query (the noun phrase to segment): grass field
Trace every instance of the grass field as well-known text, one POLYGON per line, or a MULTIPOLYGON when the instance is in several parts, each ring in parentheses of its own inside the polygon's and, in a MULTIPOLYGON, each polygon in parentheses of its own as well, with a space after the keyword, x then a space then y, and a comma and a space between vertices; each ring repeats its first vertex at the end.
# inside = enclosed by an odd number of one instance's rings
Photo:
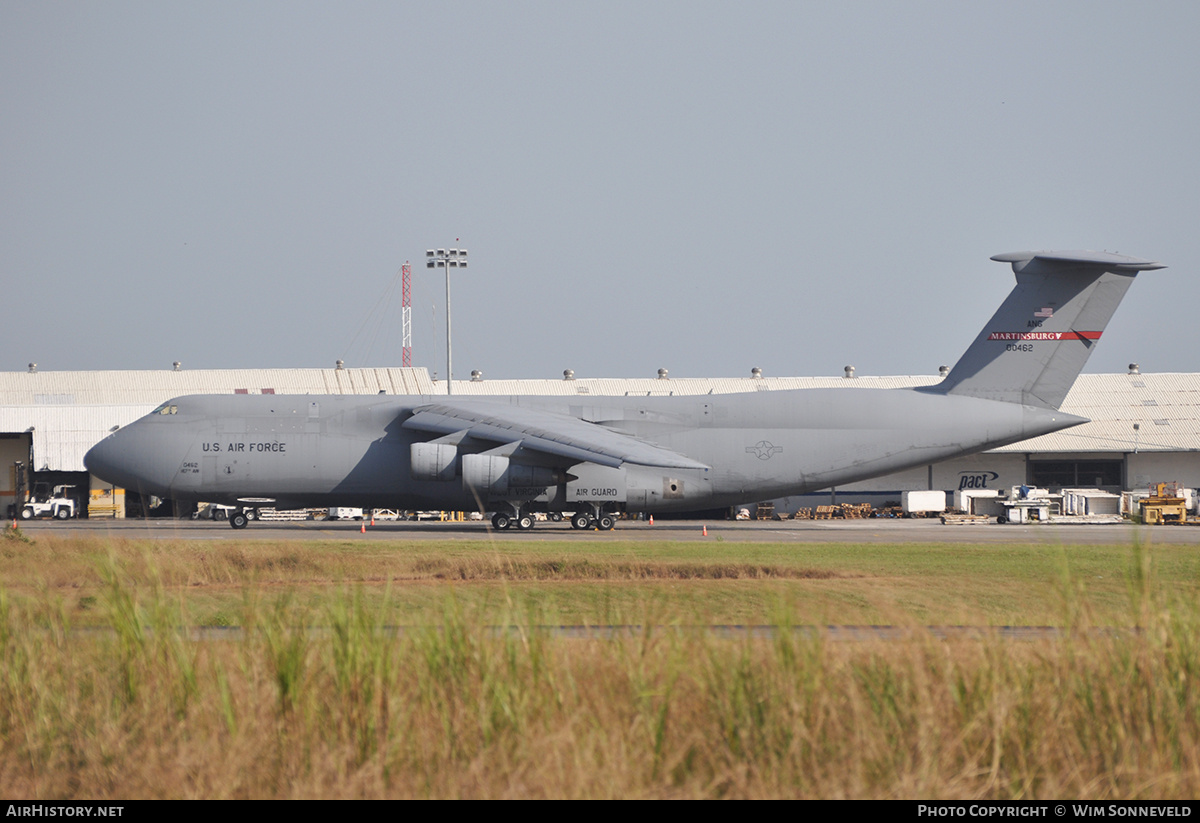
POLYGON ((231 797, 684 797, 1191 798, 1200 795, 1200 605, 1200 552, 1189 546, 778 545, 727 541, 570 543, 404 542, 151 541, 43 536, 31 543, 12 533, 0 540, 0 792, 31 798, 231 797), (1058 635, 1020 642, 987 632, 941 640, 922 626, 1059 626, 1058 635), (901 639, 841 641, 793 626, 888 624, 911 628, 901 639), (612 636, 580 638, 552 630, 557 625, 637 626, 612 636), (767 635, 724 633, 697 628, 718 624, 773 625, 767 635), (224 639, 194 640, 195 626, 239 626, 224 639))

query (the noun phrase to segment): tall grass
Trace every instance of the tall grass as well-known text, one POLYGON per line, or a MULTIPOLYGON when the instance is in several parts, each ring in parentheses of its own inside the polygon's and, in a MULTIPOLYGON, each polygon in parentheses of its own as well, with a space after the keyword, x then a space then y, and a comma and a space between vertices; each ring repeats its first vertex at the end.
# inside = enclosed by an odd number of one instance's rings
POLYGON ((1065 572, 1060 587, 1065 627, 1057 638, 1019 642, 994 635, 938 639, 915 628, 902 639, 845 641, 790 627, 787 603, 780 603, 776 630, 768 636, 722 634, 683 627, 665 598, 613 620, 642 629, 581 639, 548 630, 536 606, 512 597, 493 609, 465 603, 447 585, 439 620, 396 630, 358 584, 334 585, 315 606, 289 588, 246 586, 237 632, 194 638, 185 600, 155 580, 152 557, 139 562, 137 575, 115 557, 98 562, 104 629, 76 629, 64 595, 49 587, 17 599, 0 586, 0 791, 9 796, 48 798, 209 797, 544 797, 1193 798, 1200 795, 1200 608, 1192 599, 1163 593, 1148 553, 1134 547, 1127 576, 1128 629, 1096 629, 1083 589, 1065 572))

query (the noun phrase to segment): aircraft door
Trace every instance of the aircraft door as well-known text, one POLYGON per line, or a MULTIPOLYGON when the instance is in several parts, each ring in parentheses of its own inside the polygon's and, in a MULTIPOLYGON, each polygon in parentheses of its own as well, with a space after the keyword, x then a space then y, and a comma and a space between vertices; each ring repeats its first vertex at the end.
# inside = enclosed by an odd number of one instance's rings
POLYGON ((171 483, 172 494, 177 495, 179 499, 194 499, 201 488, 205 487, 214 475, 215 457, 210 455, 206 455, 200 443, 193 443, 184 458, 181 462, 171 483), (206 475, 205 471, 206 465, 210 469, 206 475))

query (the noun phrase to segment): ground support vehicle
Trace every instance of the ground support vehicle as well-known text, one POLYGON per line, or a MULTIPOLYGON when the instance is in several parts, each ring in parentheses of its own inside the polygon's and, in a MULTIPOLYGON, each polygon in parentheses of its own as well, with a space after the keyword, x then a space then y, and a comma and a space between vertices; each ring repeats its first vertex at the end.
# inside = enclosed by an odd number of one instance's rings
POLYGON ((1150 496, 1142 499, 1139 504, 1143 523, 1148 525, 1179 524, 1187 522, 1187 500, 1180 492, 1176 483, 1157 483, 1150 486, 1150 496))
POLYGON ((75 488, 73 485, 60 485, 54 486, 52 491, 47 491, 45 484, 40 483, 35 485, 34 491, 30 499, 22 507, 20 513, 21 519, 28 520, 45 516, 49 516, 61 520, 70 519, 76 516, 76 501, 68 495, 68 491, 75 488))

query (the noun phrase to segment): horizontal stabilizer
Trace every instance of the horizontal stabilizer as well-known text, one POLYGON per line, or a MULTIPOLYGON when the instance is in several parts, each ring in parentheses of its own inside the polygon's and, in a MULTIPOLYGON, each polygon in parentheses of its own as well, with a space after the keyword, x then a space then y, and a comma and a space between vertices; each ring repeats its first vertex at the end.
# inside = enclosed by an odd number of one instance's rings
POLYGON ((1049 263, 1072 264, 1083 266, 1096 266, 1108 271, 1138 272, 1145 270, 1155 270, 1165 268, 1164 264, 1120 254, 1114 253, 1079 250, 1081 251, 1037 252, 1017 252, 994 255, 990 259, 999 262, 1014 263, 1014 272, 1019 272, 1018 264, 1022 265, 1036 258, 1049 263))

